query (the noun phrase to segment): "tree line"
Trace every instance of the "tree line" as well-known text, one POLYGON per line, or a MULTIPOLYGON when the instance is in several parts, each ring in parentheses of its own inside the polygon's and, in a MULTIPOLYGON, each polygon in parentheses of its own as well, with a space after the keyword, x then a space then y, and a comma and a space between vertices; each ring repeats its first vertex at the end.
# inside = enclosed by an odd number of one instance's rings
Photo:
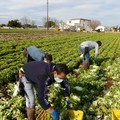
MULTIPOLYGON (((37 28, 36 22, 33 20, 31 20, 27 17, 23 17, 23 18, 19 20, 17 19, 11 20, 7 22, 9 23, 5 24, 1 24, 0 27, 9 26, 7 27, 20 28, 37 28)), ((54 27, 59 25, 59 21, 57 19, 49 18, 47 22, 46 16, 45 18, 44 16, 42 19, 43 23, 43 27, 50 27, 48 28, 53 27, 54 27)))

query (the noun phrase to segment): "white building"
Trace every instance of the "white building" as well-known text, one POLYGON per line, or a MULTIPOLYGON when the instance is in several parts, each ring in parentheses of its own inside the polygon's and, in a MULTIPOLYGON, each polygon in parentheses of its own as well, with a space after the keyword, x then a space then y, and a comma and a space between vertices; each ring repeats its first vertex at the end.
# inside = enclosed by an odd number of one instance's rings
POLYGON ((70 26, 64 23, 60 23, 59 26, 60 31, 62 31, 66 30, 70 28, 70 26))
POLYGON ((79 18, 75 19, 73 19, 67 20, 67 25, 71 26, 75 26, 76 28, 76 30, 80 30, 83 29, 87 31, 91 31, 91 29, 88 24, 91 20, 79 18))
POLYGON ((103 32, 105 31, 105 27, 103 26, 97 26, 95 29, 96 31, 103 32))

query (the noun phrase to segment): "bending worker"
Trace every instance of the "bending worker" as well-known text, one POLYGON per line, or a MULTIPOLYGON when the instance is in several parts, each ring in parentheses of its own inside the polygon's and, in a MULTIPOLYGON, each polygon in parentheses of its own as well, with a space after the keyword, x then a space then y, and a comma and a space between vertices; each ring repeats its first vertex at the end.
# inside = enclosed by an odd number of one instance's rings
MULTIPOLYGON (((34 91, 33 89, 37 87, 33 84, 32 84, 26 79, 23 68, 22 67, 19 71, 19 76, 17 78, 19 81, 19 78, 24 87, 23 88, 22 95, 24 95, 26 100, 26 107, 28 120, 34 120, 35 118, 35 98, 34 91)), ((46 54, 36 47, 34 46, 30 46, 26 48, 23 52, 24 57, 28 58, 27 59, 26 63, 32 62, 35 61, 43 61, 47 63, 51 63, 51 70, 53 65, 53 64, 51 62, 52 60, 52 55, 48 54, 46 54)), ((15 96, 19 93, 16 93, 16 89, 13 94, 13 96, 15 96)))
POLYGON ((38 48, 34 46, 30 46, 26 48, 23 52, 23 56, 27 58, 27 62, 36 61, 43 61, 45 54, 45 53, 38 48))
POLYGON ((101 45, 102 45, 101 41, 95 41, 97 42, 93 41, 85 41, 81 43, 80 46, 80 51, 82 52, 83 56, 83 64, 82 65, 85 70, 87 70, 89 67, 89 63, 90 53, 89 55, 90 50, 94 49, 95 47, 95 58, 94 56, 95 63, 98 55, 98 50, 101 45))
MULTIPOLYGON (((29 89, 30 89, 31 85, 33 85, 33 83, 36 87, 36 91, 38 95, 38 101, 42 108, 51 114, 52 118, 52 120, 59 120, 59 113, 51 106, 49 100, 48 102, 47 90, 47 86, 52 84, 52 83, 56 82, 60 83, 62 88, 64 88, 64 95, 68 106, 69 102, 70 91, 66 80, 66 76, 68 73, 68 69, 66 65, 64 64, 57 64, 53 67, 53 71, 51 68, 50 64, 44 62, 38 61, 33 61, 35 62, 30 62, 25 64, 23 67, 23 68, 25 75, 25 80, 29 89)), ((35 106, 32 104, 30 104, 28 109, 29 109, 28 119, 31 120, 35 120, 35 113, 33 107, 35 106)), ((31 87, 31 91, 32 93, 32 88, 31 87)), ((34 94, 30 94, 32 95, 34 94)))

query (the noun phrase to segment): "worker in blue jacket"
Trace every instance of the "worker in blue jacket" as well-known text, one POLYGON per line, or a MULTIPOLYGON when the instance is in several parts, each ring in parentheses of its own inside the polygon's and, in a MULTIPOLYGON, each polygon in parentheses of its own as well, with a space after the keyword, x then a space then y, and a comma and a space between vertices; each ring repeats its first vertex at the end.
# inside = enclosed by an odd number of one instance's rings
POLYGON ((95 58, 94 56, 95 63, 98 55, 98 50, 101 45, 102 45, 101 41, 85 41, 81 43, 80 46, 80 50, 83 55, 83 61, 82 65, 85 70, 87 70, 89 67, 89 63, 90 53, 89 55, 90 50, 95 49, 95 58))
MULTIPOLYGON (((69 102, 70 92, 68 84, 66 80, 66 76, 68 73, 68 69, 66 65, 64 64, 57 64, 53 66, 53 69, 51 69, 51 64, 45 63, 46 62, 37 61, 33 61, 35 62, 30 62, 25 64, 23 67, 23 68, 25 75, 26 79, 25 80, 28 90, 28 92, 31 92, 31 96, 33 91, 33 90, 31 86, 34 85, 36 86, 36 90, 38 95, 38 101, 42 108, 51 114, 52 118, 52 120, 59 120, 59 115, 58 111, 53 108, 48 100, 47 91, 47 87, 52 84, 52 83, 57 82, 60 84, 64 91, 64 96, 66 100, 66 101, 69 105, 69 102)), ((28 118, 31 118, 28 120, 35 120, 34 114, 36 114, 32 111, 34 111, 34 104, 31 104, 28 109, 29 109, 29 114, 28 118)))
POLYGON ((27 58, 27 62, 36 61, 43 61, 45 54, 45 53, 35 46, 30 46, 26 48, 23 52, 23 56, 27 58))

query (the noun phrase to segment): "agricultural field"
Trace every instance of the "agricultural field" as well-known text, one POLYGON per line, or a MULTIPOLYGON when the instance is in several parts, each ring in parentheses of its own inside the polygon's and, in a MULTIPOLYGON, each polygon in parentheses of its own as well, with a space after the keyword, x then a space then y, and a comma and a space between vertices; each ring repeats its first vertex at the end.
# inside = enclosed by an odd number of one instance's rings
MULTIPOLYGON (((22 53, 25 48, 31 45, 35 45, 36 46, 46 53, 49 53, 53 55, 53 63, 63 63, 67 64, 70 72, 67 77, 70 86, 71 92, 71 99, 72 109, 77 110, 82 110, 84 113, 83 120, 111 120, 112 116, 112 109, 120 109, 120 33, 89 33, 59 32, 55 33, 51 31, 46 33, 46 31, 38 31, 40 30, 34 31, 29 30, 24 31, 12 30, 0 30, 0 50, 1 48, 0 55, 0 95, 0 120, 26 120, 25 107, 25 101, 24 97, 19 96, 13 97, 14 86, 15 82, 15 76, 17 73, 19 68, 24 64, 25 60, 23 57, 22 53), (80 57, 79 44, 86 40, 91 40, 95 41, 100 40, 102 41, 102 45, 99 50, 99 54, 97 64, 93 62, 94 54, 94 50, 91 51, 90 68, 88 71, 84 71, 80 66, 82 59, 80 57)), ((66 110, 65 106, 66 106, 64 98, 62 96, 62 91, 59 87, 59 84, 54 83, 50 88, 51 93, 48 95, 51 102, 54 107, 62 114, 63 116, 66 110)), ((39 111, 40 107, 36 102, 36 110, 39 111)), ((62 117, 60 118, 63 120, 66 118, 62 117)), ((51 118, 47 119, 50 120, 51 118)))

